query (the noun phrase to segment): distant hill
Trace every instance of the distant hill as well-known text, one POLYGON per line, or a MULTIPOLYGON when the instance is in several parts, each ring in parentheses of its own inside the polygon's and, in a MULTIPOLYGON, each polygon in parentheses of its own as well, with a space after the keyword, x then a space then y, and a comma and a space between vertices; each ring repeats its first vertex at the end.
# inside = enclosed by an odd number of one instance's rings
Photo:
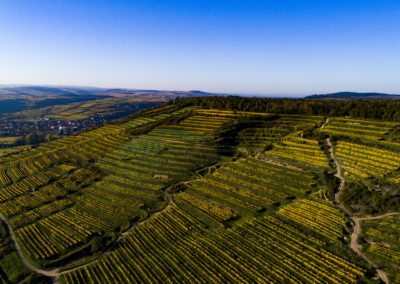
POLYGON ((200 91, 174 91, 152 90, 142 90, 120 89, 106 89, 99 92, 96 92, 96 94, 103 95, 118 97, 129 97, 142 98, 157 97, 171 99, 178 97, 185 97, 206 96, 212 96, 216 94, 207 93, 200 91))
POLYGON ((105 97, 109 96, 118 97, 136 97, 140 98, 153 97, 169 98, 182 97, 205 96, 210 96, 215 94, 198 91, 175 91, 153 90, 120 89, 122 88, 110 89, 86 87, 75 87, 31 86, 13 86, 1 87, 0 85, 0 100, 9 99, 35 98, 40 97, 56 97, 91 96, 101 96, 105 97))
POLYGON ((46 97, 63 96, 86 95, 91 95, 96 93, 97 89, 92 90, 86 89, 62 87, 53 87, 31 86, 25 86, 21 87, 6 87, 0 88, 0 98, 8 97, 9 98, 14 98, 14 96, 25 97, 46 97))
POLYGON ((325 94, 321 94, 313 95, 305 97, 305 99, 316 100, 341 100, 339 101, 346 100, 395 100, 400 99, 400 95, 389 94, 379 93, 368 93, 346 92, 339 92, 337 93, 325 94))
POLYGON ((0 86, 0 114, 6 114, 30 109, 35 109, 57 105, 66 105, 72 103, 110 98, 114 98, 129 99, 138 99, 144 102, 163 102, 178 97, 213 96, 214 94, 197 91, 174 91, 152 90, 115 89, 111 89, 88 87, 54 86, 0 86))

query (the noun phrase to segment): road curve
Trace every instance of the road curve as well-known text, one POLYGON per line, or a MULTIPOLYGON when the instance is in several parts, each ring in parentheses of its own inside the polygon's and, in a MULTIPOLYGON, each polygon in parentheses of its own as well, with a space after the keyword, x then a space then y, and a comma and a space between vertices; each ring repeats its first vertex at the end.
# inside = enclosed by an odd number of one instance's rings
POLYGON ((382 270, 366 256, 361 252, 361 247, 358 243, 358 239, 361 231, 360 221, 365 220, 376 219, 391 215, 397 214, 399 213, 388 213, 380 216, 372 217, 359 218, 352 216, 348 210, 344 206, 340 201, 340 194, 344 186, 345 181, 342 176, 342 170, 334 152, 332 144, 330 138, 327 138, 326 141, 329 148, 330 156, 334 162, 336 167, 336 171, 335 176, 340 179, 340 183, 337 191, 335 194, 335 202, 338 207, 353 221, 354 225, 354 229, 351 235, 350 246, 351 249, 365 261, 370 265, 376 270, 379 277, 384 283, 389 284, 389 280, 387 276, 387 273, 382 270))
POLYGON ((38 268, 29 263, 23 254, 18 243, 15 238, 15 235, 8 222, 7 218, 0 214, 0 218, 6 225, 12 242, 19 258, 26 268, 27 267, 29 270, 48 277, 55 283, 59 282, 57 280, 60 275, 73 271, 91 264, 107 255, 127 234, 137 227, 142 225, 167 210, 172 206, 172 197, 168 191, 170 187, 165 190, 167 197, 168 202, 166 206, 162 209, 150 215, 146 218, 140 222, 136 223, 129 228, 121 234, 107 250, 100 255, 94 259, 86 263, 82 264, 70 269, 60 272, 61 267, 56 268, 51 270, 46 270, 38 268))
POLYGON ((36 267, 30 264, 25 258, 16 240, 15 235, 10 226, 7 219, 1 214, 0 213, 0 218, 6 225, 12 242, 18 256, 21 261, 26 267, 32 271, 36 272, 36 273, 44 275, 50 278, 55 282, 57 277, 59 276, 58 269, 50 270, 44 270, 36 267))
MULTIPOLYGON (((58 267, 51 270, 46 270, 38 268, 29 263, 22 253, 19 245, 15 238, 15 235, 9 224, 8 220, 0 213, 0 218, 6 225, 11 239, 17 254, 22 263, 30 270, 39 274, 49 277, 54 283, 58 283, 58 277, 69 272, 82 268, 91 264, 95 262, 109 254, 122 239, 128 235, 131 231, 147 222, 156 217, 170 208, 173 204, 173 198, 169 191, 172 187, 181 184, 187 184, 193 180, 189 180, 187 181, 183 181, 176 183, 165 189, 165 193, 167 198, 167 202, 166 206, 159 211, 153 213, 141 221, 134 224, 120 235, 112 244, 109 248, 100 255, 94 259, 88 262, 79 265, 70 269, 60 271, 63 267, 58 267)), ((218 163, 213 165, 202 168, 198 170, 194 173, 194 178, 198 180, 201 176, 197 173, 203 170, 217 166, 223 163, 218 163)))
MULTIPOLYGON (((373 216, 358 218, 354 218, 356 221, 354 232, 353 231, 354 236, 352 239, 351 245, 353 250, 360 250, 361 246, 357 243, 358 238, 362 231, 360 221, 371 220, 380 219, 389 216, 396 215, 400 214, 400 212, 392 212, 377 216, 373 216)), ((389 280, 386 273, 380 269, 376 268, 377 271, 380 277, 385 283, 389 283, 389 280)), ((370 264, 373 266, 376 265, 371 262, 370 264)))
POLYGON ((121 241, 127 235, 136 228, 140 226, 154 218, 167 210, 171 207, 173 203, 172 200, 172 195, 167 191, 172 187, 168 187, 165 191, 167 196, 167 201, 168 199, 167 205, 162 209, 150 215, 146 218, 143 220, 139 222, 134 224, 120 235, 112 244, 109 248, 97 257, 94 259, 90 261, 69 269, 59 272, 58 271, 58 276, 74 271, 87 266, 94 263, 103 258, 111 252, 121 241))
MULTIPOLYGON (((140 222, 134 224, 120 235, 109 248, 100 255, 94 259, 88 262, 66 270, 59 272, 59 276, 79 269, 87 266, 101 259, 110 253, 121 240, 136 228, 140 226, 161 214, 169 209, 173 204, 173 199, 172 194, 168 191, 173 187, 180 184, 186 184, 193 181, 189 180, 187 181, 182 181, 174 184, 168 187, 165 191, 167 198, 167 205, 162 209, 150 215, 146 218, 140 222)), ((196 171, 194 174, 195 180, 200 178, 199 172, 216 166, 221 163, 218 163, 213 165, 202 168, 196 171)))
MULTIPOLYGON (((87 266, 95 262, 109 254, 121 240, 133 230, 161 214, 170 208, 173 204, 172 194, 168 193, 172 185, 165 190, 167 198, 167 203, 165 207, 159 211, 155 212, 140 222, 134 224, 120 235, 109 248, 96 258, 88 262, 67 270, 60 272, 61 267, 50 270, 46 270, 38 268, 30 264, 25 258, 15 238, 15 235, 10 226, 7 219, 0 213, 0 218, 6 225, 11 239, 17 254, 22 263, 29 269, 37 273, 51 278, 54 283, 57 283, 59 276, 87 266)), ((335 164, 337 171, 335 175, 340 179, 340 184, 335 195, 335 202, 340 209, 354 222, 354 230, 351 236, 350 248, 374 268, 375 268, 380 278, 387 284, 389 283, 387 275, 384 271, 381 270, 361 252, 358 242, 358 238, 361 231, 360 221, 367 220, 377 219, 392 215, 400 214, 400 213, 388 213, 383 215, 371 217, 359 218, 353 217, 341 203, 339 197, 344 185, 344 180, 341 175, 341 168, 333 151, 333 147, 329 137, 326 139, 329 149, 330 155, 335 164)), ((216 164, 196 171, 195 178, 201 178, 198 174, 199 171, 216 166, 221 163, 216 164)), ((181 184, 185 184, 191 181, 183 181, 173 185, 181 184)), ((321 127, 322 129, 328 122, 329 118, 321 127)))

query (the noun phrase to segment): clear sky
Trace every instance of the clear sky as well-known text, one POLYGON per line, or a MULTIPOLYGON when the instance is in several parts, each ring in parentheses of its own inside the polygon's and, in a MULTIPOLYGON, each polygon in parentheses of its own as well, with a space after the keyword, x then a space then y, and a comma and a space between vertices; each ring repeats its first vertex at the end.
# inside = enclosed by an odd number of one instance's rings
POLYGON ((95 0, 80 1, 74 0, 0 0, 0 84, 27 84, 70 85, 148 89, 197 90, 220 92, 283 95, 295 95, 343 91, 376 91, 400 94, 400 1, 384 0, 297 0, 231 1, 217 0, 156 1, 150 0, 127 1, 95 0))

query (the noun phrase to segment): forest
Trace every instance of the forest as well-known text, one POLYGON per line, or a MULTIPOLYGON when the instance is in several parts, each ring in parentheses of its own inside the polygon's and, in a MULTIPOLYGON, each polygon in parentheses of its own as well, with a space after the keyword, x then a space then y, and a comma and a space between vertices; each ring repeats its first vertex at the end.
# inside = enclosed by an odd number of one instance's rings
POLYGON ((378 120, 395 121, 400 121, 400 101, 396 100, 381 100, 373 101, 369 100, 341 101, 309 100, 305 99, 273 98, 245 97, 233 96, 211 96, 207 97, 176 98, 172 103, 181 107, 192 106, 197 106, 203 108, 209 108, 222 109, 236 111, 243 111, 285 114, 315 115, 344 117, 347 116, 378 120))

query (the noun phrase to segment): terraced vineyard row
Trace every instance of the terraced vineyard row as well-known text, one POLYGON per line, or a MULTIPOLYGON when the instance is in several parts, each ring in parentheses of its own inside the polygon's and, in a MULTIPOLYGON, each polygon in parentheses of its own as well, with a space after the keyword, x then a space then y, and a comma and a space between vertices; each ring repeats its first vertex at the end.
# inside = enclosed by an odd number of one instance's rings
MULTIPOLYGON (((178 110, 173 106, 164 106, 115 124, 110 124, 88 132, 43 144, 36 148, 3 158, 0 162, 0 211, 14 233, 26 261, 55 277, 62 283, 193 283, 355 283, 371 275, 371 270, 346 248, 348 236, 345 227, 346 219, 333 203, 316 198, 314 194, 326 187, 333 172, 328 156, 323 150, 321 141, 309 138, 314 129, 319 128, 324 120, 322 116, 284 115, 204 109, 191 107, 178 110)), ((397 165, 392 152, 381 150, 370 161, 383 162, 388 159, 391 166, 397 165)), ((359 155, 368 150, 359 144, 350 146, 352 153, 359 155)), ((343 144, 336 150, 344 152, 343 144)))
POLYGON ((247 147, 251 149, 255 148, 256 149, 261 149, 265 147, 270 143, 278 141, 283 137, 291 132, 286 128, 280 128, 279 125, 273 125, 273 123, 263 123, 259 125, 252 125, 256 127, 246 128, 238 134, 239 145, 243 147, 247 147))
POLYGON ((345 170, 345 175, 354 180, 363 179, 371 177, 382 177, 400 168, 400 155, 396 152, 390 151, 353 143, 338 141, 336 148, 336 155, 341 162, 342 166, 345 170))
POLYGON ((0 283, 19 283, 23 281, 28 281, 38 283, 46 283, 47 279, 36 274, 25 267, 18 257, 15 251, 11 240, 5 228, 5 225, 1 219, 0 221, 0 283))
MULTIPOLYGON (((113 235, 148 215, 148 211, 159 210, 165 202, 165 197, 161 190, 169 184, 170 180, 156 177, 149 172, 152 167, 157 171, 166 166, 162 162, 168 162, 168 173, 174 173, 177 179, 182 172, 196 167, 204 161, 203 155, 208 159, 216 155, 204 149, 205 153, 200 155, 196 163, 187 158, 179 167, 173 167, 168 158, 157 159, 158 163, 137 157, 129 142, 130 138, 122 133, 127 126, 109 125, 90 132, 44 144, 34 150, 35 154, 29 152, 5 158, 4 169, 11 163, 14 171, 21 173, 19 181, 0 189, 0 212, 10 219, 9 224, 15 231, 16 237, 27 257, 41 265, 54 263, 74 253, 76 254, 104 235, 113 235), (131 170, 146 177, 142 180, 131 180, 131 170), (96 161, 110 175, 106 176, 93 166, 96 161), (123 161, 127 156, 132 157, 132 162, 123 161), (92 165, 82 167, 86 162, 92 165), (25 170, 28 166, 30 171, 25 170)), ((181 147, 171 145, 171 156, 182 152, 181 147)), ((175 114, 153 117, 152 122, 175 114)), ((148 138, 135 141, 152 141, 148 138)), ((189 154, 184 152, 184 157, 189 154)), ((191 148, 187 144, 186 149, 191 148)))
POLYGON ((387 134, 400 125, 399 123, 393 122, 382 122, 378 121, 366 120, 347 118, 329 118, 329 123, 324 128, 319 130, 320 132, 341 138, 345 138, 358 139, 367 142, 375 142, 386 146, 398 148, 400 145, 400 143, 392 142, 387 138, 387 134))
POLYGON ((329 160, 326 154, 322 151, 321 147, 316 140, 307 139, 299 137, 301 131, 292 134, 289 135, 282 140, 282 144, 274 144, 274 148, 273 150, 266 152, 270 155, 287 159, 291 160, 307 165, 324 168, 329 168, 329 160))
POLYGON ((205 282, 210 283, 233 282, 246 282, 279 283, 283 281, 292 283, 301 282, 336 283, 351 283, 363 276, 365 271, 361 268, 322 248, 323 243, 319 240, 307 235, 289 224, 273 217, 255 220, 222 233, 206 232, 204 226, 177 207, 173 207, 165 213, 135 229, 123 243, 114 251, 94 264, 72 272, 62 275, 60 279, 62 283, 88 283, 100 281, 108 283, 121 283, 188 282, 205 282))
POLYGON ((400 262, 400 242, 398 237, 398 233, 400 229, 400 215, 395 215, 382 218, 369 220, 365 220, 361 222, 362 230, 362 239, 364 240, 363 251, 386 271, 389 272, 391 283, 398 283, 400 280, 400 274, 399 270, 400 262))
POLYGON ((233 218, 237 215, 247 215, 274 205, 284 202, 291 198, 303 195, 314 190, 315 182, 315 176, 308 172, 298 169, 289 169, 284 166, 279 166, 268 161, 255 158, 242 159, 234 163, 229 163, 222 166, 212 173, 208 174, 203 178, 186 185, 187 189, 181 194, 177 194, 177 200, 182 200, 218 221, 225 221, 233 218), (215 211, 224 212, 224 216, 215 216, 215 211), (206 205, 210 210, 203 210, 206 205))
POLYGON ((0 172, 0 183, 4 186, 9 184, 11 180, 16 181, 27 176, 34 174, 50 167, 61 160, 71 158, 88 160, 97 159, 105 153, 118 147, 129 139, 120 133, 125 129, 140 126, 167 118, 185 112, 191 108, 178 110, 170 114, 163 114, 147 118, 140 118, 132 120, 125 124, 121 125, 106 125, 95 130, 45 143, 36 148, 27 150, 19 154, 6 157, 2 157, 0 172))
POLYGON ((290 204, 280 209, 277 213, 280 215, 304 226, 330 239, 335 240, 339 239, 343 237, 343 230, 345 226, 345 222, 343 214, 335 207, 331 203, 316 199, 301 199, 290 204))

